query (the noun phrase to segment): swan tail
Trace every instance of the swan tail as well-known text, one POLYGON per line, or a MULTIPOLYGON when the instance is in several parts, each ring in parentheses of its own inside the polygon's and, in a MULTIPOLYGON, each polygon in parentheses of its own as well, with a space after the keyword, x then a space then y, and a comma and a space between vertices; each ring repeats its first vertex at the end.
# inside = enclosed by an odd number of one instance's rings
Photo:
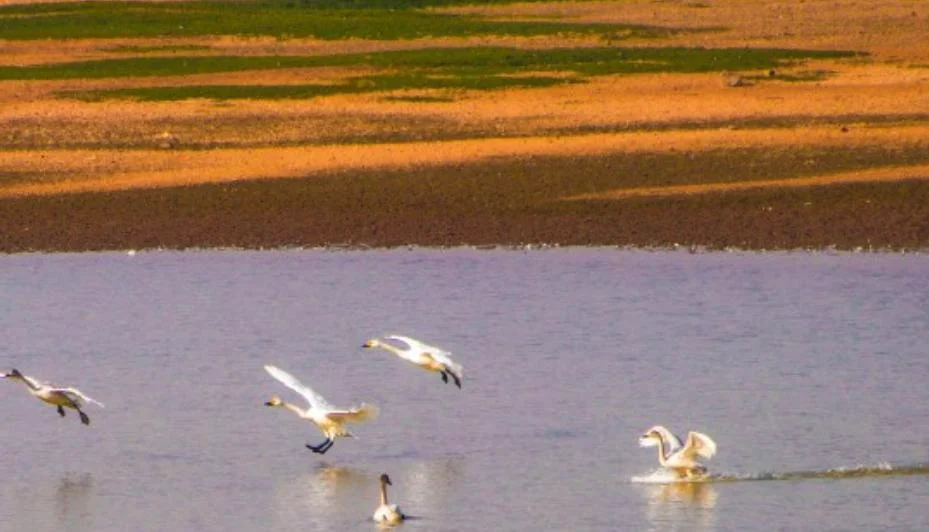
POLYGON ((67 388, 61 390, 67 394, 72 395, 72 401, 74 396, 86 403, 91 403, 103 408, 104 404, 88 396, 75 388, 67 388))

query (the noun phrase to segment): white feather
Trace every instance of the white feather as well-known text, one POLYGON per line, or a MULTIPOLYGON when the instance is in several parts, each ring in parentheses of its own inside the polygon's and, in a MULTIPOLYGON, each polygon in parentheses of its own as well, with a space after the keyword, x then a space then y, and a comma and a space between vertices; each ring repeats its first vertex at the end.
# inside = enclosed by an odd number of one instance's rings
POLYGON ((406 336, 398 335, 389 335, 384 338, 397 341, 407 344, 408 348, 406 352, 409 355, 402 357, 412 362, 417 363, 424 354, 427 354, 440 363, 447 367, 456 374, 459 378, 463 378, 463 366, 452 359, 453 354, 448 351, 406 336))
POLYGON ((296 392, 305 398, 312 409, 316 409, 327 412, 335 411, 335 408, 330 404, 319 394, 290 374, 283 370, 272 365, 265 365, 264 367, 269 374, 287 387, 296 392))

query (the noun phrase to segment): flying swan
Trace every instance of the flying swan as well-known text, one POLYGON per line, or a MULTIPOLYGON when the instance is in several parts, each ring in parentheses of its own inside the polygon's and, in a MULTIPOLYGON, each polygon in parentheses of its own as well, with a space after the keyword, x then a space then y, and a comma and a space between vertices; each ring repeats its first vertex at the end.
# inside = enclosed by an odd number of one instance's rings
POLYGON ((643 434, 639 439, 640 446, 644 447, 657 446, 660 465, 677 473, 680 478, 692 478, 696 476, 706 474, 707 470, 705 466, 698 462, 699 457, 710 459, 715 455, 717 447, 714 441, 710 437, 703 433, 692 431, 688 433, 686 443, 682 443, 680 439, 665 427, 661 426, 654 426, 643 434))
POLYGON ((264 365, 265 370, 273 377, 289 388, 303 396, 309 404, 309 408, 304 410, 273 395, 265 405, 269 407, 281 407, 289 409, 300 417, 312 421, 327 438, 318 445, 305 444, 307 448, 318 454, 323 454, 331 448, 336 437, 352 437, 344 424, 361 422, 375 418, 378 412, 376 406, 363 404, 359 407, 348 409, 339 409, 332 406, 320 395, 288 373, 272 365, 264 365))
POLYGON ((447 383, 450 375, 460 390, 463 376, 463 367, 452 359, 451 353, 442 349, 421 342, 409 337, 397 335, 385 336, 385 340, 393 340, 406 344, 405 349, 378 339, 371 339, 361 346, 367 348, 379 347, 393 353, 403 359, 431 372, 440 372, 443 382, 447 383))
POLYGON ((380 504, 373 515, 373 520, 378 523, 392 525, 398 524, 404 521, 406 517, 399 508, 397 504, 388 504, 386 485, 393 485, 387 473, 380 475, 380 504))
POLYGON ((90 419, 82 409, 85 403, 93 403, 103 408, 103 404, 91 398, 74 388, 55 387, 25 375, 15 368, 8 373, 2 374, 1 377, 23 382, 31 394, 44 402, 57 407, 57 411, 61 417, 65 416, 65 408, 75 409, 79 414, 81 421, 84 425, 90 425, 90 419))

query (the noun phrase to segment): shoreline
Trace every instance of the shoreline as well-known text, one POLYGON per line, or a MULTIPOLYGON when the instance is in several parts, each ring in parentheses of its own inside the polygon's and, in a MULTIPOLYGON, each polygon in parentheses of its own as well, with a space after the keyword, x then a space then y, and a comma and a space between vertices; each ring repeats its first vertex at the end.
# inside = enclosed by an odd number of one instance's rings
POLYGON ((867 255, 896 256, 929 255, 929 247, 918 249, 841 249, 829 246, 810 248, 767 249, 731 247, 716 249, 699 246, 667 246, 649 247, 610 245, 566 245, 539 243, 535 244, 503 244, 440 246, 401 245, 388 247, 335 245, 314 247, 286 246, 271 248, 248 248, 226 247, 204 248, 195 247, 187 248, 114 249, 67 251, 32 251, 0 252, 0 256, 14 257, 34 255, 55 255, 116 254, 134 257, 146 254, 171 253, 183 254, 194 253, 286 253, 319 252, 325 253, 432 252, 441 253, 445 252, 472 251, 477 253, 492 252, 532 253, 586 251, 613 251, 623 253, 677 253, 693 255, 707 255, 721 253, 743 255, 766 254, 797 254, 839 256, 860 256, 867 255))

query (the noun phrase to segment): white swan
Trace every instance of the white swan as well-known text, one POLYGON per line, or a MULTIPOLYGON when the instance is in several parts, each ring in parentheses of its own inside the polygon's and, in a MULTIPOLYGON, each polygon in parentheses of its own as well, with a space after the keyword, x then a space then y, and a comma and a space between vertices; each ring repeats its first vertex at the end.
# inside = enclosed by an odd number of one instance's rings
POLYGON ((641 447, 658 446, 658 456, 660 465, 675 472, 683 479, 705 474, 708 469, 698 461, 699 457, 710 459, 715 455, 717 447, 714 441, 705 434, 693 431, 689 432, 685 444, 680 439, 666 428, 662 426, 653 426, 640 437, 639 442, 641 447))
POLYGON ((2 374, 0 377, 23 382, 31 394, 44 402, 57 407, 57 411, 61 417, 65 416, 65 408, 76 409, 80 416, 81 422, 86 425, 90 425, 90 419, 82 409, 85 403, 93 403, 101 407, 105 406, 74 388, 55 387, 23 374, 18 369, 13 369, 8 373, 2 374))
POLYGON ((401 358, 431 372, 440 372, 443 382, 447 383, 450 375, 460 390, 463 376, 463 367, 452 359, 451 353, 437 347, 429 345, 405 336, 391 335, 384 339, 398 341, 406 344, 406 348, 401 348, 378 339, 371 339, 361 346, 367 348, 379 347, 395 354, 401 358))
POLYGON ((281 407, 289 409, 302 418, 313 422, 326 437, 325 441, 318 445, 305 444, 307 448, 318 454, 323 454, 331 448, 336 437, 351 437, 344 424, 361 422, 375 418, 378 412, 376 406, 363 404, 359 407, 348 409, 338 409, 332 406, 320 395, 288 373, 272 365, 263 366, 269 374, 289 388, 303 396, 309 402, 309 408, 304 409, 273 396, 265 405, 271 407, 281 407))
POLYGON ((379 523, 384 524, 393 525, 398 524, 404 521, 406 517, 399 508, 397 504, 388 504, 386 485, 393 485, 388 475, 385 473, 380 476, 380 504, 373 515, 373 520, 379 523))

